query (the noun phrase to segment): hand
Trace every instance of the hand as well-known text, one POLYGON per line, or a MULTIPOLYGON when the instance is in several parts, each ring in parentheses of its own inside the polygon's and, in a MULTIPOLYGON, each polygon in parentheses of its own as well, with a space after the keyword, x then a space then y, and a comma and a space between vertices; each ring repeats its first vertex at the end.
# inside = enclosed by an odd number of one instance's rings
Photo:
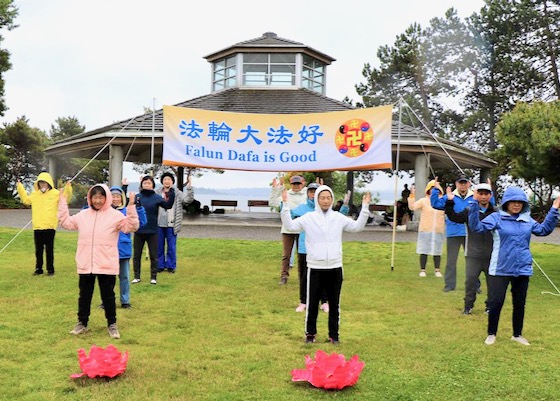
POLYGON ((282 192, 282 201, 283 203, 287 203, 288 201, 288 193, 286 189, 285 188, 282 192))
POLYGON ((363 195, 362 202, 363 205, 369 205, 371 201, 371 193, 368 191, 363 195))
POLYGON ((136 207, 140 207, 141 205, 141 201, 139 196, 135 196, 133 199, 136 206, 136 207))
POLYGON ((281 176, 278 178, 275 177, 272 182, 272 187, 275 188, 282 188, 284 186, 283 183, 283 177, 281 176))
POLYGON ((415 198, 415 191, 416 193, 415 185, 412 185, 410 188, 410 193, 409 198, 415 198))
POLYGON ((442 195, 444 192, 439 181, 437 175, 434 180, 434 188, 438 190, 442 195))
MULTIPOLYGON (((136 203, 136 196, 135 192, 129 192, 128 196, 129 200, 129 204, 136 203)), ((124 183, 123 185, 125 185, 124 183)))
POLYGON ((455 196, 453 192, 451 187, 447 187, 446 190, 447 199, 449 200, 453 200, 455 196))
POLYGON ((491 186, 492 186, 492 182, 490 178, 487 178, 486 183, 491 186))
POLYGON ((122 186, 126 186, 128 185, 128 181, 126 177, 122 179, 121 184, 122 186))
POLYGON ((557 209, 559 209, 560 207, 560 196, 557 196, 554 201, 553 203, 553 207, 557 209))
POLYGON ((348 190, 343 199, 343 204, 347 206, 349 203, 350 198, 351 194, 351 190, 348 190))
POLYGON ((190 188, 192 187, 192 177, 193 176, 189 175, 187 177, 187 187, 190 188))

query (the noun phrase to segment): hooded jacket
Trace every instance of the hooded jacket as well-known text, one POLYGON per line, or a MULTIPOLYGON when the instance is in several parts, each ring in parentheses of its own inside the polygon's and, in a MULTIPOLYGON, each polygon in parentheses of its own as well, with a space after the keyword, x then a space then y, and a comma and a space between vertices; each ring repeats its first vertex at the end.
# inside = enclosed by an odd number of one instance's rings
MULTIPOLYGON (((127 259, 131 258, 132 254, 132 243, 131 234, 120 231, 118 243, 119 259, 127 259)), ((126 207, 127 199, 125 191, 120 187, 114 186, 110 188, 111 193, 114 191, 119 191, 121 195, 121 204, 116 207, 111 204, 113 208, 119 211, 125 216, 127 215, 126 211, 127 211, 126 207)), ((143 227, 147 224, 147 220, 145 210, 141 205, 140 207, 136 207, 139 223, 139 228, 143 227)))
POLYGON ((508 187, 504 193, 501 210, 492 214, 480 221, 479 217, 480 213, 478 207, 469 207, 469 227, 475 232, 492 231, 493 239, 493 247, 489 270, 489 274, 495 276, 531 276, 533 272, 532 263, 532 257, 529 246, 531 235, 544 236, 548 235, 555 229, 558 218, 558 209, 552 207, 541 225, 530 217, 528 198, 522 189, 517 187, 508 187), (506 212, 509 201, 520 201, 524 203, 522 210, 518 215, 511 215, 506 212))
POLYGON ((139 223, 135 204, 127 205, 127 216, 111 207, 112 199, 109 188, 103 184, 96 184, 104 189, 107 195, 105 202, 99 211, 92 208, 91 194, 92 188, 88 191, 87 200, 89 207, 72 216, 69 215, 68 206, 64 197, 60 197, 58 217, 61 226, 69 230, 78 230, 78 241, 76 254, 77 274, 96 274, 119 275, 119 256, 118 247, 119 231, 127 233, 137 231, 139 223))
MULTIPOLYGON (((31 206, 32 210, 32 224, 34 230, 56 229, 58 225, 57 211, 59 200, 59 191, 55 188, 53 180, 51 176, 48 172, 41 172, 34 183, 34 188, 30 195, 28 195, 22 183, 18 182, 16 188, 21 201, 24 205, 31 206), (47 191, 43 193, 39 188, 38 181, 44 181, 48 183, 51 188, 47 191)), ((72 196, 72 186, 66 185, 63 191, 67 202, 72 196)))
POLYGON ((332 209, 334 198, 332 190, 327 186, 322 185, 316 190, 314 198, 315 211, 307 213, 295 220, 291 220, 289 204, 284 204, 281 213, 282 224, 289 230, 294 231, 305 231, 305 244, 307 252, 307 263, 309 268, 322 269, 332 269, 342 267, 342 231, 354 232, 358 232, 362 230, 367 222, 368 216, 368 205, 362 205, 362 209, 357 220, 354 220, 332 209), (330 192, 332 198, 330 206, 326 212, 321 209, 318 200, 319 194, 325 190, 330 192))
MULTIPOLYGON (((463 198, 456 189, 453 192, 455 196, 453 200, 454 202, 454 212, 458 213, 465 209, 473 199, 474 192, 470 189, 463 198)), ((446 220, 446 237, 457 237, 466 236, 466 231, 465 224, 453 222, 454 221, 446 220)), ((443 197, 440 197, 440 191, 434 187, 430 196, 431 205, 434 209, 441 210, 445 210, 445 204, 447 200, 447 196, 444 193, 443 197)))

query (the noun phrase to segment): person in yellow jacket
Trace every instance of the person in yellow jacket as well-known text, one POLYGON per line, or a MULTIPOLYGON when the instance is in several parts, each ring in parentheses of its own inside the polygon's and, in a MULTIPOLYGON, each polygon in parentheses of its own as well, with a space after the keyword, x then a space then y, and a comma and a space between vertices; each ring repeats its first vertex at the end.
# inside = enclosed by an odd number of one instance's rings
POLYGON ((432 255, 433 257, 436 277, 442 277, 440 270, 441 257, 445 235, 445 225, 444 212, 433 208, 430 201, 430 196, 436 181, 432 180, 427 185, 425 189, 425 197, 415 201, 415 188, 412 186, 408 201, 409 210, 421 212, 419 222, 417 242, 417 252, 420 256, 420 277, 426 277, 426 267, 428 255, 432 255))
MULTIPOLYGON (((54 182, 51 176, 48 172, 41 172, 37 178, 32 192, 29 195, 20 181, 17 182, 17 191, 21 201, 24 205, 31 206, 32 212, 32 224, 34 232, 34 236, 36 263, 34 275, 40 275, 44 273, 43 268, 43 251, 46 255, 46 262, 47 272, 49 276, 53 276, 55 272, 54 265, 54 240, 58 221, 57 212, 58 214, 59 192, 54 186, 54 182)), ((64 189, 65 198, 69 201, 72 196, 72 188, 69 180, 64 189)))

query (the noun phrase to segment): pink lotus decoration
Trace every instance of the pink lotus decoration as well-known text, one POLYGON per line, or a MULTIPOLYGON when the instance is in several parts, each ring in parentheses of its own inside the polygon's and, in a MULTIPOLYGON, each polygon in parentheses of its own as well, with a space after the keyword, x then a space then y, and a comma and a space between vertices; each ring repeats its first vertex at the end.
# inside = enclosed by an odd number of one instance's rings
POLYGON ((295 369, 291 371, 292 381, 307 381, 316 387, 327 389, 335 389, 339 390, 345 387, 355 385, 366 363, 359 361, 358 355, 354 355, 350 360, 346 361, 343 354, 332 353, 330 356, 322 350, 318 350, 315 355, 315 360, 306 355, 306 369, 295 369))
POLYGON ((78 351, 78 357, 81 370, 82 368, 82 373, 70 375, 71 378, 79 378, 85 375, 91 378, 100 377, 107 377, 112 378, 123 373, 126 369, 129 354, 128 351, 123 353, 119 352, 117 348, 112 345, 108 345, 106 349, 93 345, 90 349, 89 356, 87 356, 85 350, 81 348, 78 351))

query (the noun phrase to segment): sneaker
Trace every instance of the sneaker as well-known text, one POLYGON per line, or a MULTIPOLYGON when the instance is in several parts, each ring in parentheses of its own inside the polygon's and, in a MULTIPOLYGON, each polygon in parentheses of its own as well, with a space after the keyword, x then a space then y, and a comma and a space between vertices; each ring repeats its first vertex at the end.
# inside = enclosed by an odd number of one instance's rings
POLYGON ((523 345, 529 346, 530 344, 524 337, 520 336, 512 336, 511 339, 513 341, 515 341, 523 345))
POLYGON ((120 334, 117 328, 116 323, 114 323, 108 326, 108 332, 110 337, 114 339, 118 339, 120 338, 120 334))
POLYGON ((280 285, 286 285, 288 280, 288 278, 286 277, 281 277, 279 284, 280 285))
POLYGON ((488 335, 485 341, 483 342, 487 345, 493 345, 495 343, 496 339, 496 335, 488 335))
POLYGON ((465 307, 463 311, 463 315, 468 315, 472 314, 472 309, 474 308, 465 307))
POLYGON ((167 268, 168 273, 174 274, 175 273, 175 269, 168 268, 168 270, 167 268))
POLYGON ((41 270, 35 270, 33 274, 34 275, 42 275, 44 272, 41 270))
POLYGON ((332 344, 337 345, 341 342, 338 340, 340 339, 331 337, 329 338, 328 338, 326 342, 328 342, 332 344))
POLYGON ((301 312, 305 311, 306 307, 306 304, 302 303, 300 303, 298 307, 294 310, 299 313, 300 312, 301 312))
POLYGON ((151 279, 150 283, 153 285, 156 285, 157 284, 157 280, 155 279, 151 279))
POLYGON ((306 335, 305 343, 314 343, 316 342, 316 338, 315 335, 306 335))
POLYGON ((443 277, 442 273, 438 270, 436 271, 435 272, 435 276, 439 278, 443 277))
POLYGON ((421 270, 419 274, 419 277, 426 277, 427 275, 425 270, 421 270))
POLYGON ((121 304, 121 306, 123 309, 127 309, 132 308, 131 304, 127 303, 123 303, 125 304, 121 304))
POLYGON ((77 335, 82 334, 88 331, 88 327, 80 322, 78 322, 74 328, 74 329, 70 331, 70 334, 77 335))
POLYGON ((322 304, 320 308, 326 313, 330 312, 329 311, 329 304, 325 302, 325 303, 322 304))
POLYGON ((487 316, 489 314, 490 310, 489 308, 485 308, 485 312, 484 312, 487 316))
POLYGON ((140 278, 136 278, 132 280, 131 283, 134 284, 139 283, 141 281, 140 278))

